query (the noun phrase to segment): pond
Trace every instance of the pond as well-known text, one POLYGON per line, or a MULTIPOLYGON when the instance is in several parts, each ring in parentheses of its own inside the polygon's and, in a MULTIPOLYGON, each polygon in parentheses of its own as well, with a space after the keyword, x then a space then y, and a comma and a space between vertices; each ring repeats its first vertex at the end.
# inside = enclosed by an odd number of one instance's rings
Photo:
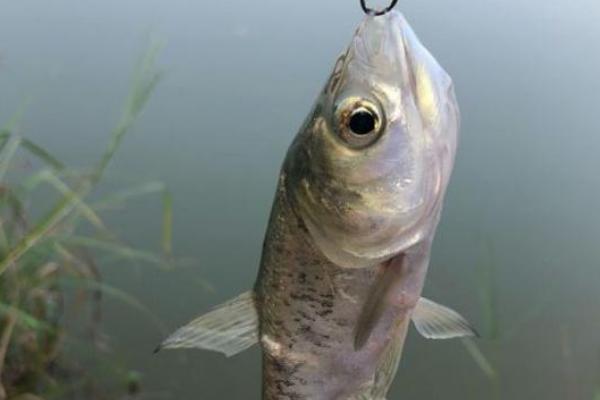
MULTIPOLYGON (((105 176, 101 192, 158 180, 167 186, 173 202, 173 265, 167 268, 131 260, 101 258, 102 281, 137 299, 153 316, 114 296, 103 299, 102 328, 107 346, 118 363, 139 374, 140 399, 259 399, 260 387, 260 355, 257 348, 229 359, 217 354, 195 351, 151 352, 167 333, 213 306, 249 288, 254 282, 279 167, 292 138, 362 16, 358 1, 320 1, 206 2, 145 0, 89 2, 58 0, 51 4, 30 0, 0 4, 0 121, 6 121, 25 103, 20 132, 70 165, 85 166, 99 157, 119 116, 130 85, 134 62, 153 39, 163 43, 156 65, 165 72, 131 134, 126 137, 105 176)), ((398 6, 428 48, 453 77, 463 118, 457 161, 435 242, 425 295, 465 314, 483 336, 475 342, 479 350, 460 340, 431 342, 411 331, 390 399, 600 399, 600 156, 600 5, 593 0, 469 1, 402 1, 398 6)), ((162 197, 148 195, 102 215, 113 233, 133 248, 151 251, 161 248, 162 197)))

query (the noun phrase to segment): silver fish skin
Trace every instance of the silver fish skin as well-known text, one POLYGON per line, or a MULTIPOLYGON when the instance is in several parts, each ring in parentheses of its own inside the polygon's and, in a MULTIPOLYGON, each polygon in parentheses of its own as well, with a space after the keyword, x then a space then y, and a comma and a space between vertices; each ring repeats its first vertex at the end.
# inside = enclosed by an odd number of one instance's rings
POLYGON ((243 293, 182 326, 160 344, 157 349, 198 348, 233 356, 260 342, 263 352, 263 400, 383 400, 396 373, 410 320, 425 338, 438 339, 477 335, 466 320, 455 311, 420 297, 429 263, 430 250, 455 156, 459 116, 451 79, 425 49, 401 14, 392 12, 383 16, 365 18, 344 55, 340 58, 310 114, 291 145, 283 165, 265 239, 260 270, 253 290, 243 293))
POLYGON ((338 61, 312 111, 290 147, 283 166, 265 239, 259 274, 254 289, 254 300, 258 314, 260 343, 263 351, 263 400, 293 400, 384 399, 399 362, 411 315, 420 297, 428 267, 431 245, 440 216, 443 199, 453 166, 459 126, 459 114, 451 79, 418 39, 406 20, 399 12, 393 11, 383 16, 367 16, 356 32, 346 52, 338 61))

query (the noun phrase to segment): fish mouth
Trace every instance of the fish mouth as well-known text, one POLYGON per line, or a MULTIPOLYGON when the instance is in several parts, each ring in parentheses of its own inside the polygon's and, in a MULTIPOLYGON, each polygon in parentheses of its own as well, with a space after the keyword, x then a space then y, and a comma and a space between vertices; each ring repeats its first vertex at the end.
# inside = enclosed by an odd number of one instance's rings
POLYGON ((405 39, 405 34, 408 24, 403 15, 399 12, 393 10, 382 16, 367 16, 357 30, 348 51, 349 59, 359 66, 372 72, 376 69, 376 73, 383 76, 396 77, 406 76, 407 68, 407 45, 405 39))

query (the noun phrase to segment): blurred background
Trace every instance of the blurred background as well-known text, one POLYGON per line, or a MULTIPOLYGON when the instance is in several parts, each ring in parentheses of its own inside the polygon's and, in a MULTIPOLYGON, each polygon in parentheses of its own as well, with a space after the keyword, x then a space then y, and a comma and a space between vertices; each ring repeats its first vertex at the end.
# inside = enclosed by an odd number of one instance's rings
MULTIPOLYGON (((0 278, 0 339, 6 338, 2 380, 9 399, 28 392, 43 398, 260 399, 259 352, 256 348, 233 358, 197 351, 151 353, 166 334, 211 307, 249 288, 254 281, 279 167, 287 147, 362 16, 358 1, 120 1, 0 1, 0 127, 6 124, 0 161, 3 194, 14 187, 20 202, 5 200, 3 223, 21 226, 3 251, 5 272, 0 278), (23 256, 37 275, 32 285, 45 288, 39 304, 28 295, 27 281, 5 257, 52 212, 55 201, 72 200, 60 181, 91 204, 90 209, 72 203, 79 220, 61 218, 60 229, 36 232, 51 236, 23 256), (79 284, 62 276, 51 288, 43 286, 47 275, 55 276, 68 266, 81 265, 73 274, 79 284), (36 341, 41 335, 54 344, 50 361, 26 361, 48 349, 36 341), (156 39, 163 44, 152 67, 152 55, 143 58, 149 43, 156 39), (62 305, 53 327, 45 328, 53 301, 62 305), (20 377, 29 362, 39 380, 20 377), (23 285, 19 293, 11 295, 11 276, 23 285), (152 68, 164 72, 150 97, 145 101, 156 80, 152 68), (98 160, 104 155, 112 162, 106 171, 98 160), (21 208, 32 222, 20 224, 21 208), (48 333, 60 326, 61 340, 48 333), (16 148, 10 163, 2 158, 16 148), (110 150, 117 137, 118 151, 110 150)), ((390 399, 600 399, 600 156, 600 6, 593 0, 419 1, 401 1, 398 6, 425 44, 453 77, 462 112, 462 129, 457 162, 435 244, 425 295, 466 315, 483 334, 478 342, 425 341, 412 330, 390 399)))

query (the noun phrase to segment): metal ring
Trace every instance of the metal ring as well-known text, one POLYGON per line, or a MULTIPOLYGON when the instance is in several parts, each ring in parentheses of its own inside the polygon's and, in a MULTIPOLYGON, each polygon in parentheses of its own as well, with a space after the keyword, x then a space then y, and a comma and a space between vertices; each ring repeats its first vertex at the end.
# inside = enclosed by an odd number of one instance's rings
POLYGON ((392 0, 391 4, 386 8, 382 10, 376 10, 369 8, 366 4, 366 0, 360 0, 361 6, 364 12, 368 15, 375 16, 379 16, 384 15, 390 12, 396 5, 398 1, 399 0, 392 0))

